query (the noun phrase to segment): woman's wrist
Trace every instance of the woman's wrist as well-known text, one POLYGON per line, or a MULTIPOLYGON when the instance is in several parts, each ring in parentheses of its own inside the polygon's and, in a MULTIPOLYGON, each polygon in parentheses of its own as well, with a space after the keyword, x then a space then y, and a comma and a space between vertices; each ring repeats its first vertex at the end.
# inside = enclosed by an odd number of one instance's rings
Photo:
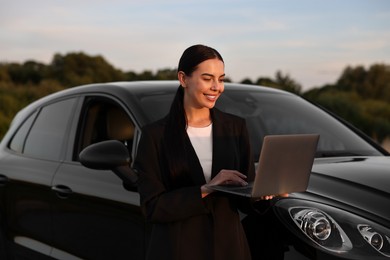
POLYGON ((201 188, 201 194, 202 198, 206 197, 208 195, 213 191, 209 189, 205 186, 207 185, 202 185, 201 188))

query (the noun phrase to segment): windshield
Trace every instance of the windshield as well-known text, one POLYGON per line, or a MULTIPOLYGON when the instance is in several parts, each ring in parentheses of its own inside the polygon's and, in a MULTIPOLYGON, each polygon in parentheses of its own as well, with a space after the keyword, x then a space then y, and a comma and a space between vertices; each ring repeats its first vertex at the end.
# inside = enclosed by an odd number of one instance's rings
POLYGON ((266 93, 258 91, 245 91, 235 90, 224 93, 219 100, 218 106, 221 110, 244 117, 247 121, 248 129, 251 137, 251 141, 255 154, 254 154, 257 159, 264 135, 291 134, 297 134, 316 133, 320 134, 320 138, 317 151, 317 157, 341 156, 360 155, 381 155, 378 151, 341 123, 325 112, 308 102, 297 96, 271 93, 266 93))
MULTIPOLYGON (((380 155, 382 154, 340 122, 322 110, 308 102, 297 96, 293 95, 269 92, 253 89, 232 89, 226 88, 217 103, 217 107, 221 110, 230 113, 246 118, 248 129, 250 135, 254 158, 257 162, 261 148, 263 138, 265 135, 319 133, 320 137, 316 157, 353 156, 361 156, 380 155)), ((175 90, 160 91, 153 93, 148 91, 148 95, 140 95, 138 101, 146 118, 146 123, 149 123, 165 116, 168 112, 175 90)))

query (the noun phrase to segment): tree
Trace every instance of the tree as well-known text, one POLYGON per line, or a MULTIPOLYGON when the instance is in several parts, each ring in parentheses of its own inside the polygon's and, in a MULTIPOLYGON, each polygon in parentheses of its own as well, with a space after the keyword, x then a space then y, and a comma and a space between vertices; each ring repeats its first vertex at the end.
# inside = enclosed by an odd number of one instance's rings
POLYGON ((276 78, 275 82, 281 89, 300 95, 301 93, 302 86, 298 83, 287 74, 283 75, 284 74, 280 71, 277 71, 275 76, 276 78))
POLYGON ((256 85, 272 87, 273 88, 278 88, 278 86, 271 78, 265 77, 261 77, 256 81, 256 85))
POLYGON ((357 93, 361 96, 367 98, 381 99, 382 100, 390 101, 390 66, 383 64, 374 64, 367 70, 362 66, 358 66, 354 68, 349 66, 343 71, 340 77, 336 83, 334 87, 337 89, 344 91, 352 91, 357 93))
POLYGON ((0 80, 4 82, 5 81, 11 81, 18 84, 25 84, 30 83, 35 84, 39 84, 42 79, 46 77, 47 73, 47 66, 44 64, 29 60, 22 64, 15 63, 3 64, 1 65, 0 76, 0 80))
POLYGON ((155 79, 158 80, 176 80, 177 78, 177 69, 171 69, 168 68, 164 69, 158 70, 155 76, 155 79))
POLYGON ((335 84, 329 84, 317 89, 312 89, 303 95, 310 100, 319 104, 327 108, 342 117, 356 126, 368 135, 381 142, 390 135, 390 66, 383 64, 373 64, 368 70, 361 66, 352 67, 348 66, 343 71, 335 84))
POLYGON ((265 77, 261 77, 256 81, 256 85, 266 86, 269 87, 281 89, 290 92, 300 95, 301 94, 301 90, 302 88, 300 84, 293 79, 287 74, 284 75, 281 71, 277 71, 275 74, 275 79, 273 79, 265 77))
POLYGON ((89 56, 81 52, 79 53, 70 53, 64 56, 59 54, 55 54, 51 63, 51 78, 59 80, 64 86, 69 87, 84 84, 99 82, 121 81, 125 79, 125 76, 122 71, 116 69, 111 65, 101 56, 89 56))
POLYGON ((7 65, 5 64, 1 64, 0 62, 0 82, 4 82, 7 83, 11 82, 11 79, 9 75, 7 65))
POLYGON ((239 83, 244 84, 253 85, 253 83, 251 79, 247 78, 244 79, 239 83))

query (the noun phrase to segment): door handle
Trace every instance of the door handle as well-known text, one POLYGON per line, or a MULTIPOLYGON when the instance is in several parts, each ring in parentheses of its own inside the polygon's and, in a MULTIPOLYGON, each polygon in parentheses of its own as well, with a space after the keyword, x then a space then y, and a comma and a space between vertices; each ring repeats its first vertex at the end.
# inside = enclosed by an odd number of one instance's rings
POLYGON ((2 187, 6 185, 9 181, 9 178, 7 176, 0 174, 0 187, 2 187))
POLYGON ((51 187, 52 191, 56 192, 57 196, 60 198, 64 199, 69 197, 73 192, 70 188, 64 185, 56 185, 56 186, 51 187))

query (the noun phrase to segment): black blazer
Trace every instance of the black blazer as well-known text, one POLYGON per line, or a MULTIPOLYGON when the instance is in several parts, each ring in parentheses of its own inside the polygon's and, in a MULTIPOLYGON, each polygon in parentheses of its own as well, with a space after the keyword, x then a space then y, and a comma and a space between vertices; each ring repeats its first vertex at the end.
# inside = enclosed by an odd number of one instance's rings
MULTIPOLYGON (((238 198, 215 192, 202 200, 200 186, 206 183, 200 163, 188 137, 186 139, 185 148, 189 153, 189 166, 192 183, 176 189, 170 189, 169 173, 162 147, 164 140, 165 118, 144 128, 134 165, 139 174, 139 190, 141 201, 141 206, 148 222, 154 223, 149 243, 148 259, 250 259, 250 253, 237 210, 242 205, 248 205, 248 201, 241 202, 238 198)), ((213 121, 212 137, 213 141, 212 178, 222 169, 235 169, 248 176, 250 182, 254 177, 254 165, 245 120, 239 117, 221 112, 215 108, 211 110, 213 121)))

